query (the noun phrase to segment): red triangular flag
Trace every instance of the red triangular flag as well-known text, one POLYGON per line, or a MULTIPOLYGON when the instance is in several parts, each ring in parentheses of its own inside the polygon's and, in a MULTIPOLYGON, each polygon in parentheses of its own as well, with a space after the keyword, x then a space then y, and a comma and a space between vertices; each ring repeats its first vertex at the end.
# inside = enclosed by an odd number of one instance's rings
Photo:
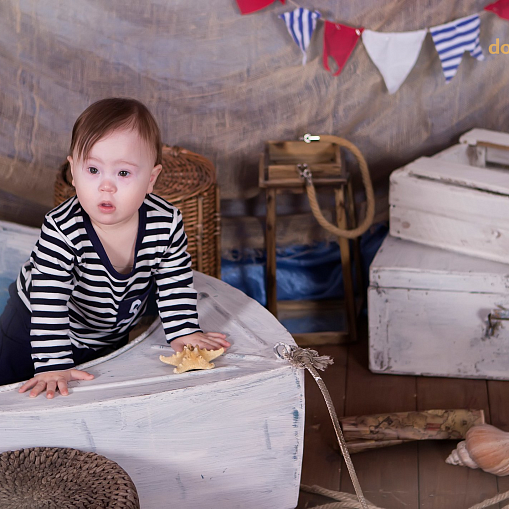
MULTIPOLYGON (((252 13, 262 9, 268 6, 274 2, 274 0, 236 0, 242 15, 252 13)), ((284 4, 286 0, 279 0, 284 4)))
POLYGON ((325 21, 323 56, 323 64, 326 70, 330 70, 328 62, 329 55, 334 59, 339 69, 334 74, 334 76, 339 75, 355 46, 364 29, 365 28, 353 28, 338 23, 334 23, 329 21, 325 21))
POLYGON ((485 7, 484 10, 492 11, 500 17, 504 19, 509 19, 509 0, 499 0, 485 7))

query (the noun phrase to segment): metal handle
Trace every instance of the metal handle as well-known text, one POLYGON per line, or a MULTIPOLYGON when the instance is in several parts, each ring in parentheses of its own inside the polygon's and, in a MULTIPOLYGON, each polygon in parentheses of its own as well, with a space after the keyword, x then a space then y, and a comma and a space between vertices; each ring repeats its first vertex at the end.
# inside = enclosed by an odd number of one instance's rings
POLYGON ((320 141, 320 136, 318 135, 312 135, 308 133, 306 133, 299 139, 307 143, 310 143, 314 141, 320 141))
POLYGON ((501 321, 509 321, 509 310, 501 306, 497 306, 499 307, 488 314, 488 323, 485 334, 485 337, 490 337, 494 335, 497 330, 501 327, 501 321))

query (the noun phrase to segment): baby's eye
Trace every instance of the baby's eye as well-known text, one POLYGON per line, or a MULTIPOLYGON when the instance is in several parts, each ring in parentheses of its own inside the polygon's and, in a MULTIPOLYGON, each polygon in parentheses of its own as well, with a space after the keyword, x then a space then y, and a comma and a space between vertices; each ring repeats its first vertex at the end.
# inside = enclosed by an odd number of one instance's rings
POLYGON ((94 167, 89 167, 88 170, 88 172, 92 174, 96 174, 98 173, 98 169, 94 167))
POLYGON ((123 170, 119 171, 119 176, 124 177, 128 177, 130 174, 130 172, 126 170, 123 170))

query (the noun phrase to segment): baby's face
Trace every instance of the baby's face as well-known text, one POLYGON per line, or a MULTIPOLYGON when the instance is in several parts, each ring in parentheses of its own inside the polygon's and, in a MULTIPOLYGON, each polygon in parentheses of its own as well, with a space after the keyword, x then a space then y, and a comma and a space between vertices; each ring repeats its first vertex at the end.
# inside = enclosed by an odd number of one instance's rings
POLYGON ((120 226, 133 219, 144 199, 146 194, 152 192, 154 183, 161 169, 160 165, 154 167, 154 154, 147 143, 141 139, 137 131, 133 130, 119 130, 111 133, 94 144, 86 160, 76 158, 76 154, 69 158, 73 180, 80 203, 91 219, 94 224, 104 227, 115 226, 120 226))

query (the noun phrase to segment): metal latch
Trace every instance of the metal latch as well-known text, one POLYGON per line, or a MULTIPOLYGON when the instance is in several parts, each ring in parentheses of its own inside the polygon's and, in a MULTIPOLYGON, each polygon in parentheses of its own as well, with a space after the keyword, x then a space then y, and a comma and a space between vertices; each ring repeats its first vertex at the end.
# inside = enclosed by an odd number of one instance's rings
POLYGON ((509 321, 509 309, 505 308, 502 306, 498 306, 497 305, 498 309, 497 309, 488 314, 488 325, 485 333, 485 337, 490 337, 494 335, 497 330, 501 327, 501 320, 509 321))
POLYGON ((312 182, 312 173, 307 164, 303 163, 305 164, 298 164, 297 163, 296 168, 301 178, 302 179, 306 180, 307 184, 311 184, 312 182))

